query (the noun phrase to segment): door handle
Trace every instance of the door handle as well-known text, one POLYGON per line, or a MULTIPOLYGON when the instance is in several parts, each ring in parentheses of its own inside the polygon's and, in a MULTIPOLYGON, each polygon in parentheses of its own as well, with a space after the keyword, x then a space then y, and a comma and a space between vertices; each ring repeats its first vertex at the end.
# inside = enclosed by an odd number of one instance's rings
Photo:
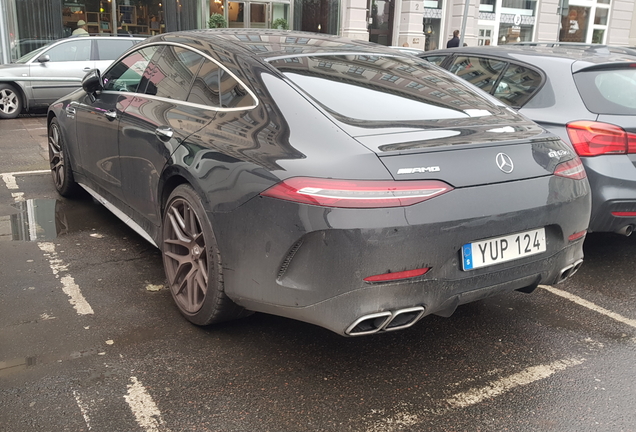
POLYGON ((90 67, 87 67, 83 68, 83 71, 89 71, 92 69, 90 67))
POLYGON ((174 131, 169 127, 165 126, 161 126, 155 129, 155 134, 161 139, 170 139, 174 136, 174 131))
POLYGON ((116 119, 117 117, 117 113, 115 110, 106 111, 104 115, 111 121, 116 119))

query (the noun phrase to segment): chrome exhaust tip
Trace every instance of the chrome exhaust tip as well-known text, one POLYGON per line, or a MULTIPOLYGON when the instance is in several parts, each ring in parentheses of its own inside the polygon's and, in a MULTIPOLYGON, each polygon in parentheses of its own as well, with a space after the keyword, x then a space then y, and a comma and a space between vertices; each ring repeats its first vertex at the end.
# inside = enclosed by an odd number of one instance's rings
POLYGON ((632 225, 627 225, 615 231, 615 233, 629 237, 633 232, 634 230, 634 226, 632 225))
POLYGON ((359 318, 346 329, 345 334, 349 336, 357 336, 368 335, 384 331, 392 331, 404 329, 409 327, 416 323, 425 313, 425 309, 423 305, 394 311, 386 311, 363 316, 359 318))
POLYGON ((563 268, 560 272, 556 283, 558 284, 563 282, 574 275, 579 269, 580 268, 583 261, 581 258, 580 260, 578 260, 574 263, 563 268))
POLYGON ((345 332, 346 335, 355 336, 359 336, 373 334, 379 332, 390 320, 392 316, 391 312, 387 311, 385 312, 375 313, 358 318, 354 323, 349 326, 345 332))
POLYGON ((391 320, 386 325, 384 329, 386 331, 402 330, 411 326, 417 322, 424 314, 425 308, 421 306, 399 310, 394 313, 391 320))
POLYGON ((572 268, 568 277, 570 278, 571 277, 579 270, 583 262, 582 258, 574 263, 572 268))

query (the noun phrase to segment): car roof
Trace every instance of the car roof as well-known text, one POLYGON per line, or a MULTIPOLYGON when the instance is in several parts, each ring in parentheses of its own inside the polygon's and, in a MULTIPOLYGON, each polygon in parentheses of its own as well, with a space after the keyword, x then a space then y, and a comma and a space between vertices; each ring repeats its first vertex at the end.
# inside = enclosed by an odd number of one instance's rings
POLYGON ((167 41, 176 42, 183 41, 184 38, 207 42, 235 52, 242 48, 242 54, 251 54, 252 57, 264 60, 281 57, 289 57, 301 55, 346 53, 359 52, 404 56, 404 54, 392 48, 362 40, 353 40, 327 34, 278 30, 240 29, 203 29, 162 34, 146 39, 144 45, 159 41, 167 41))
MULTIPOLYGON (((581 69, 590 66, 613 63, 636 62, 636 50, 622 49, 605 45, 565 44, 543 44, 521 45, 510 44, 510 45, 453 48, 426 52, 426 56, 431 55, 471 54, 504 58, 512 60, 519 60, 521 56, 550 59, 555 58, 570 60, 578 63, 576 69, 581 69)), ((526 57, 525 61, 533 62, 526 57)))

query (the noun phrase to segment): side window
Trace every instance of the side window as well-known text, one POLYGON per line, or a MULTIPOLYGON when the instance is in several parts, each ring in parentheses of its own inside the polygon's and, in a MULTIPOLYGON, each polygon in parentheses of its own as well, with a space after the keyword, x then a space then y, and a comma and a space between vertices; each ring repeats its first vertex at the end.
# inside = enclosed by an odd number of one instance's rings
POLYGON ((86 40, 76 39, 76 40, 65 42, 55 46, 42 54, 49 55, 51 62, 86 61, 91 59, 91 40, 86 40))
POLYGON ((519 65, 511 64, 506 70, 494 93, 496 98, 509 105, 515 107, 521 107, 531 98, 541 85, 542 79, 541 75, 537 72, 531 69, 519 65))
POLYGON ((119 39, 113 38, 113 40, 97 40, 97 59, 102 60, 114 60, 118 58, 125 51, 133 46, 133 40, 119 39))
POLYGON ((104 86, 104 90, 109 90, 131 92, 136 92, 145 70, 149 63, 160 47, 156 46, 149 46, 133 52, 114 65, 103 77, 104 86))
POLYGON ((192 88, 187 100, 189 102, 216 107, 220 107, 219 74, 219 68, 213 61, 205 60, 195 80, 192 88))
POLYGON ((253 104, 253 99, 247 92, 230 74, 223 70, 221 70, 220 79, 221 101, 221 107, 227 108, 247 106, 253 104))
POLYGON ((193 81, 197 74, 204 59, 202 56, 189 50, 173 46, 166 46, 160 56, 153 59, 148 66, 144 74, 142 82, 139 88, 139 92, 162 97, 180 100, 186 100, 188 94, 193 81))
POLYGON ((425 60, 436 65, 440 65, 446 57, 445 55, 433 55, 429 56, 421 57, 425 60))
POLYGON ((491 91, 494 84, 506 66, 507 62, 486 58, 462 56, 457 56, 450 68, 451 72, 487 92, 491 91))

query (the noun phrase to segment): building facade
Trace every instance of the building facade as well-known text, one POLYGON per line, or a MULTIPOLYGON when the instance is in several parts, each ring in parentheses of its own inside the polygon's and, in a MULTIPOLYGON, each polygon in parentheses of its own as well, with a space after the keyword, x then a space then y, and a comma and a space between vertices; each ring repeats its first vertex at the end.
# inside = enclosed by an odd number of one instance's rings
POLYGON ((341 35, 388 45, 406 46, 427 50, 445 47, 453 32, 462 28, 463 16, 467 12, 463 41, 469 45, 497 45, 515 42, 569 42, 600 43, 625 46, 636 45, 636 17, 635 0, 527 0, 252 0, 240 1, 218 0, 0 0, 0 63, 8 63, 49 41, 69 36, 82 20, 92 34, 130 33, 148 36, 170 31, 207 28, 210 15, 220 14, 229 28, 283 28, 341 35))

